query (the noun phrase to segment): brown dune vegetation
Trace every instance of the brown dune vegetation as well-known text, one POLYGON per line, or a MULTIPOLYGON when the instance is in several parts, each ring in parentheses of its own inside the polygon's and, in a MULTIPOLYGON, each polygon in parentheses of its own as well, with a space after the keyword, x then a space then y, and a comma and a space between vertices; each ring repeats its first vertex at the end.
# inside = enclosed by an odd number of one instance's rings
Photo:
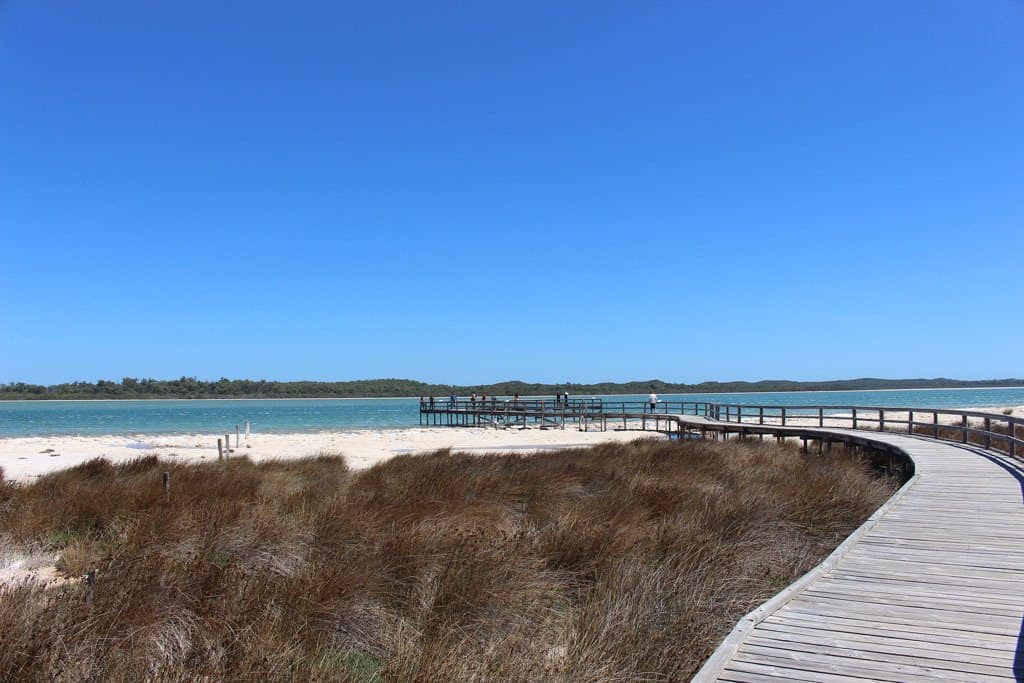
POLYGON ((97 460, 28 485, 0 484, 0 538, 6 553, 51 551, 69 576, 96 569, 93 587, 82 580, 46 588, 27 583, 0 589, 0 680, 200 680, 447 681, 456 680, 655 681, 688 679, 740 616, 814 566, 893 493, 899 482, 873 472, 867 463, 838 449, 826 457, 801 455, 795 447, 754 442, 659 442, 648 440, 531 456, 436 454, 397 457, 366 471, 349 472, 339 456, 256 464, 240 458, 223 465, 175 465, 149 458, 117 466, 97 460), (170 495, 164 496, 161 473, 170 473, 170 495))

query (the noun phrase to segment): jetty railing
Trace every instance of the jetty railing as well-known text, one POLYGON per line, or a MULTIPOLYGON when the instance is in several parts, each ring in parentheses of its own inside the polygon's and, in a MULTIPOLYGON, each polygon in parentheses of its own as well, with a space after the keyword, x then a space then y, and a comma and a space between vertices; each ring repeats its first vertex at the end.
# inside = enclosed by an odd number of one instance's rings
POLYGON ((521 399, 500 397, 483 399, 445 398, 424 399, 420 401, 420 411, 491 412, 538 412, 551 413, 564 411, 572 415, 595 413, 615 414, 617 416, 623 414, 699 415, 710 417, 714 404, 704 402, 682 401, 658 401, 652 409, 648 401, 611 401, 600 398, 571 398, 567 401, 562 400, 529 398, 521 399))
POLYGON ((655 418, 655 428, 661 423, 658 419, 692 415, 723 423, 792 427, 835 427, 872 431, 891 431, 980 446, 1016 457, 1024 457, 1024 418, 977 411, 918 407, 807 405, 796 406, 729 404, 694 401, 660 400, 652 406, 645 400, 618 401, 595 397, 562 399, 512 398, 463 399, 457 398, 422 399, 420 405, 420 415, 440 414, 448 416, 448 424, 525 423, 528 418, 541 423, 576 421, 580 423, 601 422, 602 428, 612 419, 635 419, 655 418))
POLYGON ((1024 456, 1024 419, 1011 416, 985 412, 947 409, 873 406, 776 406, 733 404, 713 404, 710 417, 718 421, 745 424, 796 426, 837 426, 869 431, 895 431, 978 446, 1004 452, 1013 457, 1024 456), (945 422, 939 418, 954 418, 945 422))

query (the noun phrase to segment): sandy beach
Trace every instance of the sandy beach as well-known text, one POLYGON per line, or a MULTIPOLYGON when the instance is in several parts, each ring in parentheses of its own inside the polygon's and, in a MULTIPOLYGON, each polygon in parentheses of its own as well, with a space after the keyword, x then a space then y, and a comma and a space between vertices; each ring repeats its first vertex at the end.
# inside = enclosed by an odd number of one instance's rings
MULTIPOLYGON (((342 455, 351 469, 363 469, 398 455, 427 452, 445 448, 466 452, 505 452, 534 453, 554 449, 587 446, 610 441, 629 441, 640 438, 667 438, 659 434, 634 430, 580 431, 574 425, 561 429, 518 429, 426 427, 307 433, 255 433, 235 448, 235 434, 230 435, 233 457, 248 457, 255 461, 298 458, 323 454, 342 455)), ((6 480, 29 482, 47 473, 71 467, 98 457, 105 458, 115 463, 150 455, 170 460, 190 462, 209 462, 218 460, 217 434, 176 434, 172 435, 49 436, 0 438, 0 467, 6 480)), ((1003 415, 1009 409, 1015 417, 1024 415, 1024 405, 986 408, 964 408, 971 411, 1003 415)), ((886 411, 886 419, 894 423, 907 417, 906 412, 886 411)), ((825 426, 849 427, 849 420, 826 418, 825 426)), ((864 410, 862 426, 872 426, 877 413, 864 410)), ((817 418, 790 418, 789 424, 817 424, 817 418)), ((930 411, 915 413, 915 421, 930 422, 930 411)), ((952 423, 956 417, 939 415, 940 423, 952 423)), ((768 425, 778 420, 766 418, 768 425)))
MULTIPOLYGON (((366 430, 338 432, 252 434, 247 443, 243 434, 241 447, 234 448, 235 434, 230 435, 234 456, 246 456, 255 461, 298 458, 325 453, 344 456, 351 469, 363 469, 398 455, 433 451, 444 448, 467 452, 514 452, 529 453, 561 448, 588 446, 607 441, 629 441, 640 438, 666 438, 658 434, 629 431, 586 432, 567 425, 566 429, 512 429, 436 427, 366 430)), ((217 435, 209 434, 171 435, 49 436, 0 439, 0 466, 6 479, 27 482, 47 473, 71 467, 98 457, 106 458, 115 463, 150 455, 187 462, 209 462, 218 460, 217 435)))

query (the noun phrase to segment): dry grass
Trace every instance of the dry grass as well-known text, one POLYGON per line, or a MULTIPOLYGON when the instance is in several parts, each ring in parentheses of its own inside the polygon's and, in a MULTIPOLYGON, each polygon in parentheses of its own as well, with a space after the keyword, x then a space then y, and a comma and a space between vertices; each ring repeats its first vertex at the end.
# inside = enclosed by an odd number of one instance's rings
POLYGON ((740 616, 812 567, 893 493, 897 482, 874 475, 866 464, 840 451, 826 458, 801 456, 795 448, 756 443, 640 442, 530 456, 435 454, 399 457, 369 470, 350 474, 339 457, 275 463, 186 466, 145 459, 117 467, 98 461, 43 478, 31 486, 0 485, 0 533, 10 547, 47 547, 61 554, 61 566, 74 573, 97 567, 93 600, 87 603, 84 581, 48 590, 19 586, 0 593, 0 680, 464 680, 654 681, 687 679, 740 616), (161 471, 171 472, 171 499, 162 497, 161 471))

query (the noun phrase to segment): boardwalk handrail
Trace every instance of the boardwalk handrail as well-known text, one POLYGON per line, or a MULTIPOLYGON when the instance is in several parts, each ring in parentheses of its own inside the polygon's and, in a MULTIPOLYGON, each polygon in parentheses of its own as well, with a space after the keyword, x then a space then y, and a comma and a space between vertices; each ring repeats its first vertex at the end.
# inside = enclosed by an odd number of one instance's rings
POLYGON ((864 424, 871 425, 869 431, 895 431, 886 427, 903 425, 900 431, 963 444, 969 443, 1006 453, 1012 457, 1024 454, 1024 429, 1024 419, 1011 416, 979 411, 918 407, 809 405, 791 406, 735 404, 714 404, 711 413, 712 418, 719 421, 743 424, 769 424, 811 426, 825 427, 825 420, 853 429, 865 430, 864 424), (939 416, 952 416, 960 418, 955 422, 940 422, 939 416), (914 417, 927 414, 932 419, 923 421, 914 417))
POLYGON ((570 414, 591 413, 614 415, 643 413, 665 415, 681 414, 710 416, 713 404, 708 402, 690 401, 658 401, 652 411, 648 401, 611 401, 596 397, 571 398, 567 401, 550 399, 527 398, 490 397, 486 399, 442 398, 420 399, 420 412, 443 411, 476 412, 486 413, 510 411, 554 413, 564 410, 570 414))
POLYGON ((978 411, 920 407, 831 405, 798 405, 794 406, 716 403, 697 401, 657 401, 653 407, 646 400, 619 401, 596 397, 562 399, 536 398, 509 398, 465 399, 457 398, 423 399, 420 403, 420 414, 441 413, 479 415, 517 415, 543 418, 556 415, 563 419, 622 419, 652 416, 669 418, 688 415, 701 416, 720 422, 747 425, 810 427, 838 426, 867 431, 896 431, 948 441, 976 445, 1018 457, 1024 452, 1024 418, 978 411), (951 423, 940 421, 940 416, 953 416, 960 419, 951 423), (928 420, 914 419, 921 416, 930 416, 928 420))

